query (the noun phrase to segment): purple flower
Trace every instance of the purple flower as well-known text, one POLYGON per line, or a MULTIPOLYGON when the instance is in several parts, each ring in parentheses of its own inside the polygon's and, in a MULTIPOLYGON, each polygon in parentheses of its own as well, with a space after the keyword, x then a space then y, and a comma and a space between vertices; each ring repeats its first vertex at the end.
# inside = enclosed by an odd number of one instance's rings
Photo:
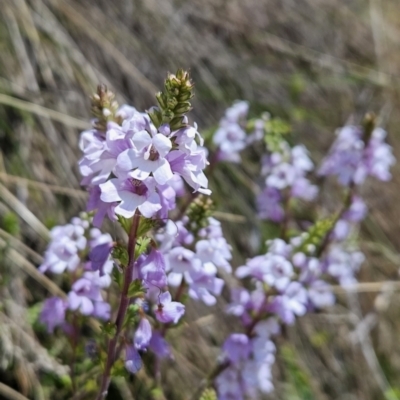
POLYGON ((218 238, 214 238, 207 240, 201 240, 196 243, 196 254, 203 263, 211 263, 217 267, 224 269, 226 272, 230 273, 232 270, 228 260, 232 259, 231 258, 231 248, 223 237, 218 238))
POLYGON ((231 302, 227 307, 227 313, 230 314, 237 316, 242 316, 246 311, 248 304, 250 300, 250 295, 248 291, 246 289, 242 288, 234 288, 231 292, 231 302))
POLYGON ((310 286, 308 290, 308 295, 311 302, 315 307, 320 308, 332 306, 335 302, 335 298, 332 292, 331 286, 327 283, 321 280, 315 280, 310 286))
POLYGON ((292 281, 282 295, 276 297, 273 306, 273 308, 285 323, 290 324, 294 322, 296 316, 303 316, 307 310, 306 306, 307 302, 307 292, 305 288, 298 282, 292 281))
POLYGON ((169 345, 165 339, 161 334, 161 333, 157 331, 153 331, 153 332, 149 345, 150 350, 158 357, 161 358, 173 358, 172 354, 171 349, 169 345))
POLYGON ((109 304, 104 302, 100 292, 100 287, 89 277, 93 276, 86 273, 83 278, 79 279, 72 285, 72 289, 68 295, 68 301, 69 309, 74 311, 79 310, 82 314, 87 316, 92 315, 102 319, 107 320, 110 318, 111 309, 109 304))
POLYGON ((65 315, 67 307, 67 303, 64 299, 57 297, 52 297, 45 300, 39 318, 40 322, 46 326, 49 333, 53 332, 55 327, 62 325, 65 321, 65 315))
POLYGON ((213 141, 216 145, 218 147, 219 159, 234 162, 240 162, 240 157, 239 152, 247 146, 246 133, 242 128, 241 123, 247 116, 249 106, 247 102, 241 101, 235 103, 233 106, 227 109, 225 115, 221 120, 218 128, 213 137, 213 141))
POLYGON ((172 298, 169 292, 163 292, 159 297, 159 303, 155 311, 156 318, 163 323, 177 323, 183 315, 185 311, 185 306, 181 303, 172 301, 172 298))
POLYGON ((125 352, 125 367, 130 373, 134 374, 138 372, 142 367, 143 363, 139 353, 135 346, 131 345, 130 345, 126 347, 125 352))
POLYGON ((119 202, 119 203, 115 208, 115 213, 121 215, 126 218, 131 218, 137 209, 146 217, 149 218, 153 216, 157 211, 161 209, 160 197, 155 191, 155 184, 154 179, 149 178, 144 181, 131 178, 115 178, 117 179, 112 179, 100 185, 101 191, 101 200, 108 203, 119 202))
POLYGON ((51 241, 46 251, 43 262, 39 269, 43 273, 49 270, 54 273, 62 273, 67 269, 71 271, 75 270, 78 266, 80 262, 79 251, 85 249, 87 241, 85 235, 85 228, 86 224, 78 218, 72 220, 72 223, 62 226, 56 226, 51 231, 51 241))
POLYGON ((384 142, 387 133, 382 128, 375 128, 367 143, 364 142, 364 132, 360 127, 352 126, 345 126, 340 130, 334 143, 328 155, 323 162, 319 171, 319 175, 335 175, 343 186, 347 186, 352 182, 357 185, 362 184, 369 175, 373 176, 380 180, 386 181, 390 179, 391 175, 389 171, 390 167, 395 163, 395 159, 392 153, 392 148, 384 142))
POLYGON ((249 358, 252 348, 251 343, 248 336, 244 334, 231 334, 226 340, 223 345, 222 348, 228 360, 233 363, 238 363, 239 361, 246 360, 249 358))
POLYGON ((165 261, 164 256, 159 250, 152 249, 150 253, 140 265, 140 275, 147 285, 157 287, 163 287, 167 285, 167 277, 165 271, 165 261))
POLYGON ((141 318, 139 325, 135 333, 134 338, 134 343, 135 347, 139 350, 142 350, 148 347, 150 340, 152 336, 152 329, 149 321, 145 318, 141 318))
POLYGON ((169 153, 167 157, 173 172, 179 174, 194 190, 207 195, 211 194, 211 190, 207 189, 208 185, 208 180, 203 171, 207 164, 206 153, 203 148, 198 148, 190 154, 187 154, 179 150, 174 150, 169 153))
POLYGON ((257 196, 257 204, 258 214, 261 219, 265 219, 270 220, 274 222, 281 222, 284 217, 284 211, 282 205, 282 196, 279 190, 273 187, 267 187, 257 196))
POLYGON ((112 269, 112 261, 109 259, 111 250, 113 246, 111 242, 106 242, 102 244, 99 244, 91 249, 89 253, 89 258, 91 262, 91 269, 96 271, 96 270, 100 271, 101 276, 106 273, 111 273, 111 270, 105 271, 104 266, 105 268, 106 263, 109 263, 112 269))
POLYGON ((169 163, 165 157, 173 147, 170 139, 160 133, 150 134, 146 131, 141 131, 133 134, 132 141, 137 149, 129 149, 119 155, 117 160, 118 168, 124 171, 133 171, 129 174, 134 178, 139 180, 143 180, 147 178, 152 174, 156 182, 162 185, 172 178, 173 174, 169 163))

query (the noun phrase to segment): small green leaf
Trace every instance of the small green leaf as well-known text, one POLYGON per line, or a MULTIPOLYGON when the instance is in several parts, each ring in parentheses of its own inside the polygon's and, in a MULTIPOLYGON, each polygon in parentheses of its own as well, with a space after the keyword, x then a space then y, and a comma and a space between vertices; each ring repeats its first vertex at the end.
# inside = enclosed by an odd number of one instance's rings
POLYGON ((124 322, 123 327, 126 328, 126 327, 131 325, 133 326, 137 318, 139 309, 141 307, 137 304, 132 304, 128 307, 124 322))
POLYGON ((129 375, 129 374, 125 367, 124 362, 122 359, 118 359, 114 364, 111 371, 111 376, 116 377, 128 377, 129 375))
POLYGON ((139 226, 137 232, 137 237, 142 237, 152 229, 157 226, 158 222, 158 221, 155 220, 150 218, 146 218, 142 216, 140 217, 139 226))
POLYGON ((143 238, 137 241, 135 251, 135 259, 136 259, 142 254, 146 251, 151 241, 151 238, 147 237, 143 237, 143 238))
POLYGON ((217 400, 217 395, 214 389, 210 388, 206 388, 201 395, 200 399, 198 400, 217 400))
POLYGON ((118 219, 118 221, 123 229, 124 229, 128 236, 131 228, 132 223, 132 219, 128 219, 121 216, 122 215, 117 215, 118 219))
POLYGON ((123 266, 127 266, 129 261, 129 257, 127 249, 124 246, 118 245, 114 247, 112 251, 112 258, 116 260, 123 266))
POLYGON ((115 324, 111 322, 106 322, 101 328, 103 333, 109 337, 110 338, 114 337, 116 332, 116 326, 115 324))
POLYGON ((137 297, 142 295, 146 293, 146 288, 142 286, 141 280, 137 279, 132 282, 131 283, 128 290, 128 297, 137 297))
POLYGON ((116 283, 120 289, 122 288, 123 280, 123 274, 119 269, 117 265, 114 265, 114 267, 112 271, 112 278, 116 283))

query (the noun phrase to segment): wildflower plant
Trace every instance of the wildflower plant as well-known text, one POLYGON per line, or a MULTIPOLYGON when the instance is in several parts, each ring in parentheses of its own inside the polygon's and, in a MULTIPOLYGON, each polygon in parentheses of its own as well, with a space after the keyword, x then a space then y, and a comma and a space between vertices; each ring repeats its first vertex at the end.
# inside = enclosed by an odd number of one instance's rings
MULTIPOLYGON (((357 247, 356 228, 368 213, 359 188, 369 175, 386 182, 390 177, 390 167, 394 162, 391 147, 384 142, 386 131, 377 127, 373 115, 368 115, 361 126, 347 126, 339 130, 334 144, 317 171, 305 145, 290 145, 290 127, 282 121, 265 114, 255 119, 248 118, 249 104, 243 101, 234 103, 222 117, 208 150, 196 124, 190 124, 188 119, 194 87, 188 72, 180 70, 167 76, 163 91, 156 95, 158 105, 143 113, 130 106, 118 106, 113 93, 102 85, 92 98, 93 128, 81 133, 80 146, 83 155, 79 162, 83 185, 89 193, 87 209, 66 225, 53 228, 50 242, 39 270, 52 276, 62 273, 69 288, 66 297, 51 297, 43 303, 40 319, 50 333, 60 329, 68 337, 71 346, 70 369, 72 391, 84 390, 98 400, 106 398, 113 377, 136 374, 149 363, 174 356, 168 340, 168 331, 184 319, 187 301, 198 301, 212 308, 226 285, 223 277, 230 275, 230 300, 225 312, 237 318, 237 329, 221 345, 221 354, 197 396, 204 399, 238 400, 257 397, 258 392, 270 393, 274 387, 272 373, 277 346, 275 341, 285 325, 290 325, 305 314, 335 304, 331 284, 352 285, 365 258, 357 247), (222 163, 241 163, 241 152, 252 146, 263 149, 260 170, 260 190, 256 200, 259 219, 278 226, 276 237, 267 239, 264 250, 240 265, 233 259, 231 247, 225 238, 221 224, 215 217, 211 191, 208 187, 207 168, 210 173, 222 163), (335 176, 343 189, 343 202, 329 216, 321 203, 316 177, 335 176), (318 203, 320 211, 303 220, 295 214, 299 204, 312 210, 318 203), (90 385, 79 382, 77 367, 95 371, 90 385), (102 230, 111 224, 122 232, 118 239, 102 230)), ((153 378, 160 384, 155 371, 153 378)))

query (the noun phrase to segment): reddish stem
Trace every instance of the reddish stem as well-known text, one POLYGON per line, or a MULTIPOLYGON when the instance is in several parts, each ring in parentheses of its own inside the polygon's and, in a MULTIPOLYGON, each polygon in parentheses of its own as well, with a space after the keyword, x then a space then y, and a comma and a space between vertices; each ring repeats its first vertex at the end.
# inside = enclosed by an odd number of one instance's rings
POLYGON ((111 378, 111 370, 116 358, 118 341, 121 334, 130 299, 128 295, 129 288, 133 278, 135 259, 135 251, 137 239, 137 233, 140 219, 140 215, 137 211, 133 218, 133 220, 129 235, 128 247, 129 259, 128 266, 125 268, 123 288, 121 293, 120 302, 115 324, 116 326, 116 331, 114 337, 108 340, 106 365, 102 376, 101 385, 96 400, 100 400, 106 397, 111 378))

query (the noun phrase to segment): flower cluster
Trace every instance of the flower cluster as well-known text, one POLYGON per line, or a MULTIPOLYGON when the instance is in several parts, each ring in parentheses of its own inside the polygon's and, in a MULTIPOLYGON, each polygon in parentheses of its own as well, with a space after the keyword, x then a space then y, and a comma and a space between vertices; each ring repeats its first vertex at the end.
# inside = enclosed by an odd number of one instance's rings
POLYGON ((283 220, 285 216, 285 212, 283 203, 288 202, 290 198, 295 198, 310 201, 316 197, 318 190, 316 186, 311 184, 306 177, 307 173, 313 170, 313 164, 308 155, 308 152, 303 145, 298 145, 290 148, 287 142, 281 141, 279 151, 271 152, 264 156, 262 163, 262 173, 265 177, 265 187, 258 197, 257 202, 260 218, 270 220, 274 222, 279 222, 283 220))
POLYGON ((219 221, 214 218, 210 217, 206 220, 206 225, 197 231, 195 235, 191 232, 189 217, 185 216, 182 220, 176 222, 168 221, 162 232, 156 236, 160 243, 160 248, 165 255, 167 265, 168 277, 168 283, 172 286, 178 286, 186 284, 189 288, 188 293, 191 298, 202 301, 208 305, 214 305, 216 302, 216 296, 220 296, 224 283, 223 279, 217 277, 218 268, 230 274, 231 268, 229 262, 231 255, 230 247, 223 236, 222 230, 219 221))
POLYGON ((233 334, 228 337, 223 346, 223 362, 229 363, 229 366, 217 377, 216 382, 219 400, 242 400, 247 396, 254 398, 257 396, 257 389, 267 394, 273 390, 271 367, 275 360, 275 345, 270 339, 271 335, 279 333, 279 326, 273 318, 259 323, 254 336, 250 337, 245 334, 233 334))
MULTIPOLYGON (((116 115, 122 119, 122 125, 109 121, 105 132, 94 129, 81 133, 80 147, 84 154, 79 163, 80 171, 84 177, 82 184, 88 186, 90 193, 88 211, 97 210, 94 220, 94 225, 99 226, 106 214, 114 221, 118 215, 130 219, 137 210, 145 217, 166 218, 169 211, 175 208, 176 193, 174 188, 182 177, 195 191, 209 195, 207 179, 203 171, 207 164, 206 151, 196 125, 189 126, 186 119, 183 127, 173 130, 167 122, 157 128, 151 120, 148 114, 138 112, 132 107, 124 106, 117 111, 116 115)), ((105 108, 106 113, 111 112, 105 108)))
POLYGON ((336 139, 322 165, 318 173, 323 176, 335 175, 342 186, 349 186, 350 184, 361 185, 369 175, 383 181, 388 181, 391 176, 389 169, 395 162, 391 146, 384 142, 387 133, 381 128, 372 129, 370 132, 359 126, 345 126, 338 131, 336 139))
POLYGON ((110 252, 113 245, 111 236, 106 233, 101 233, 99 229, 90 227, 89 219, 74 217, 70 224, 54 227, 51 232, 51 241, 45 254, 44 260, 39 269, 42 273, 47 272, 58 274, 68 271, 72 279, 72 287, 66 298, 54 297, 47 299, 43 307, 40 319, 47 327, 48 331, 52 332, 56 326, 63 326, 66 321, 66 310, 77 311, 86 316, 91 316, 105 320, 110 318, 111 307, 103 298, 101 290, 110 287, 113 263, 110 257, 110 252))
MULTIPOLYGON (((39 271, 66 275, 71 289, 65 297, 53 297, 45 301, 39 318, 51 333, 59 326, 69 335, 75 352, 77 344, 76 333, 85 316, 103 320, 95 354, 103 369, 97 400, 104 398, 113 375, 138 372, 146 360, 143 354, 149 350, 158 358, 173 357, 166 337, 168 330, 180 322, 185 313, 185 301, 187 297, 211 306, 216 304, 224 285, 223 275, 231 273, 231 248, 224 237, 220 222, 212 216, 212 201, 201 193, 209 196, 208 181, 204 171, 207 165, 207 153, 196 125, 189 125, 186 113, 190 110, 193 85, 187 72, 179 70, 176 75, 168 75, 164 91, 156 95, 158 106, 144 114, 129 106, 119 107, 112 93, 102 86, 93 98, 93 129, 81 133, 80 145, 83 155, 78 166, 90 195, 86 209, 92 214, 72 219, 71 223, 53 228, 50 243, 39 271), (128 237, 127 245, 98 230, 106 216, 120 224, 128 237), (195 192, 178 212, 172 213, 183 201, 185 183, 195 192)), ((237 285, 231 290, 231 300, 225 311, 239 318, 242 326, 241 333, 232 333, 223 344, 221 357, 215 373, 211 372, 220 400, 240 400, 257 397, 258 390, 265 393, 273 391, 272 370, 275 359, 274 337, 279 334, 283 325, 290 325, 308 312, 335 304, 332 285, 335 281, 344 286, 354 283, 365 256, 354 245, 354 233, 368 210, 357 189, 370 174, 383 181, 390 178, 389 168, 394 162, 391 147, 384 143, 385 132, 369 120, 364 127, 349 126, 341 129, 332 148, 319 171, 319 175, 336 175, 342 185, 347 186, 345 199, 339 212, 330 218, 298 221, 291 209, 294 199, 313 201, 319 190, 307 177, 314 167, 304 145, 290 146, 283 136, 288 133, 287 126, 279 120, 264 115, 262 119, 247 120, 249 104, 241 100, 226 111, 213 138, 216 149, 215 159, 240 163, 240 152, 253 141, 264 138, 268 150, 262 160, 262 172, 265 188, 257 198, 259 217, 282 224, 281 236, 266 241, 267 250, 249 259, 235 270, 237 285)), ((71 362, 76 362, 76 351, 71 362)))
POLYGON ((238 163, 241 159, 239 153, 245 148, 247 144, 245 128, 246 118, 248 113, 249 105, 247 101, 238 101, 226 110, 224 117, 220 121, 219 126, 213 137, 213 141, 217 148, 219 160, 224 160, 238 163))

